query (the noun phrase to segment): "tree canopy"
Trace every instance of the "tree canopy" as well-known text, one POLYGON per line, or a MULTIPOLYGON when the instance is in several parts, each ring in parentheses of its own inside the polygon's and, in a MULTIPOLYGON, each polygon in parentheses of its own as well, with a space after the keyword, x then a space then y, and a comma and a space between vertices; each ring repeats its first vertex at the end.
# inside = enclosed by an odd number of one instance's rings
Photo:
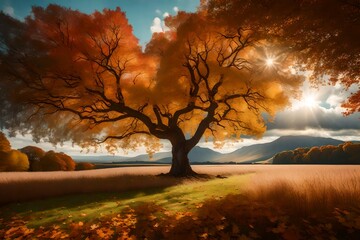
MULTIPOLYGON (((311 78, 314 83, 334 83, 341 82, 346 89, 353 84, 358 85, 360 81, 360 41, 360 2, 356 0, 295 0, 291 1, 283 0, 210 0, 201 2, 203 7, 213 18, 223 22, 235 28, 239 26, 249 26, 272 40, 273 47, 279 47, 282 51, 286 50, 295 57, 294 66, 303 71, 311 71, 311 78)), ((356 91, 342 106, 347 109, 345 114, 351 114, 360 111, 360 92, 356 91)))
MULTIPOLYGON (((211 0, 203 1, 197 13, 180 12, 175 16, 166 17, 166 23, 170 30, 163 33, 155 33, 143 53, 121 8, 86 14, 52 4, 46 8, 34 7, 31 15, 21 22, 3 14, 0 15, 1 62, 0 69, 2 77, 0 85, 3 93, 1 101, 1 125, 13 132, 31 133, 36 140, 43 139, 55 143, 71 140, 83 147, 96 146, 100 143, 105 143, 109 152, 118 148, 133 149, 143 144, 151 151, 159 147, 159 139, 168 139, 173 147, 173 164, 170 173, 174 175, 184 175, 192 173, 187 156, 188 152, 204 137, 219 145, 226 139, 237 139, 244 135, 261 136, 266 129, 266 121, 289 104, 289 98, 297 95, 302 78, 293 72, 295 68, 306 66, 313 70, 315 76, 327 74, 337 81, 345 82, 347 86, 359 80, 358 73, 359 46, 345 29, 350 18, 357 24, 356 6, 347 8, 348 3, 339 3, 342 8, 338 15, 340 20, 336 25, 330 16, 315 15, 315 10, 326 5, 323 1, 296 1, 290 6, 288 1, 211 0), (345 58, 347 64, 340 65, 345 58), (272 64, 267 64, 270 58, 272 64)), ((358 109, 349 105, 350 113, 358 109)), ((333 5, 328 12, 334 11, 338 5, 333 5)))

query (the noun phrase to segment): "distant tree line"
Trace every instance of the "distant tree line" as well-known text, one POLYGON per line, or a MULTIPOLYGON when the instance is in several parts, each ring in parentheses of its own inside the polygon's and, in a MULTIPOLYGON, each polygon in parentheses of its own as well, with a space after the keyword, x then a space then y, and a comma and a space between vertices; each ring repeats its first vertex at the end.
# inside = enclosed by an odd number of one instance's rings
POLYGON ((275 155, 273 158, 273 164, 360 164, 360 144, 356 144, 349 142, 335 146, 329 145, 325 146, 308 148, 298 148, 294 150, 288 151, 284 151, 275 155))
POLYGON ((60 171, 88 170, 93 169, 94 165, 90 163, 77 163, 69 156, 64 153, 59 153, 52 151, 46 152, 40 148, 33 146, 28 146, 18 150, 12 149, 10 143, 3 133, 0 132, 0 172, 3 171, 60 171))

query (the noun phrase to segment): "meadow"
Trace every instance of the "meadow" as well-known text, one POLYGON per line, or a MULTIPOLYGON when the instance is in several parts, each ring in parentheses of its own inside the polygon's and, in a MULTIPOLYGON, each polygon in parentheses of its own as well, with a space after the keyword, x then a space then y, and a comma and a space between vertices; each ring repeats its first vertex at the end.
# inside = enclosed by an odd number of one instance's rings
POLYGON ((318 239, 357 239, 360 233, 360 166, 350 165, 237 165, 223 166, 193 166, 194 170, 200 173, 220 176, 207 179, 177 179, 155 175, 169 170, 167 166, 155 167, 135 167, 93 170, 80 172, 2 173, 0 177, 0 239, 7 239, 74 239, 263 239, 301 239, 305 238, 318 239))

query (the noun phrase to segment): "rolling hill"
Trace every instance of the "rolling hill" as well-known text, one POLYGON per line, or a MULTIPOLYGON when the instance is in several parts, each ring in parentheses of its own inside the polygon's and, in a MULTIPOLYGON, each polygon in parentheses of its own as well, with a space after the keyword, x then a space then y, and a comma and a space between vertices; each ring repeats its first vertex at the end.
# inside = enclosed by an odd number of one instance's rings
MULTIPOLYGON (((192 150, 189 154, 189 158, 190 162, 216 162, 217 159, 221 158, 222 154, 218 152, 212 150, 208 148, 204 148, 196 146, 192 150)), ((155 153, 150 161, 148 154, 144 154, 128 159, 124 160, 127 162, 141 162, 162 163, 171 163, 171 152, 162 152, 158 153, 155 153)))
POLYGON ((288 150, 293 150, 300 147, 306 148, 308 147, 328 145, 338 145, 344 142, 342 141, 330 138, 317 137, 303 136, 283 136, 271 142, 262 144, 255 144, 250 146, 246 146, 239 149, 233 152, 225 155, 216 161, 219 162, 227 162, 231 161, 240 162, 256 162, 269 159, 274 155, 280 152, 288 150))
MULTIPOLYGON (((206 162, 223 163, 229 162, 248 163, 257 162, 269 159, 279 152, 296 149, 300 147, 304 148, 316 146, 331 145, 338 145, 344 142, 342 141, 330 138, 303 136, 283 136, 271 142, 262 144, 256 144, 243 147, 231 153, 223 154, 212 150, 208 148, 204 148, 196 146, 189 154, 190 163, 202 163, 206 162)), ((96 159, 96 162, 111 163, 130 163, 134 162, 141 163, 171 163, 171 152, 160 152, 153 155, 151 160, 147 154, 144 154, 134 157, 109 156, 85 157, 74 157, 74 159, 82 161, 96 159)))
MULTIPOLYGON (((214 162, 218 162, 216 161, 224 155, 208 148, 204 148, 196 146, 192 150, 189 154, 188 156, 191 163, 195 163, 214 162)), ((169 156, 165 158, 156 161, 159 163, 171 163, 171 154, 169 151, 169 156)))

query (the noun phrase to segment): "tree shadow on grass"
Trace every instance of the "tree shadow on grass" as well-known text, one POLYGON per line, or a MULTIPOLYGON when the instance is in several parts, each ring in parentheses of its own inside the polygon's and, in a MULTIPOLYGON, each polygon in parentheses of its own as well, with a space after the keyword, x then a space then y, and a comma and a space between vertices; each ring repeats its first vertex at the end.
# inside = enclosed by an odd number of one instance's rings
MULTIPOLYGON (((199 179, 188 180, 162 177, 140 178, 136 180, 149 180, 143 184, 149 187, 131 190, 115 191, 101 193, 81 194, 74 194, 66 196, 53 197, 35 201, 16 204, 10 204, 0 208, 1 214, 8 213, 7 218, 18 215, 21 218, 29 221, 28 226, 34 227, 55 224, 67 225, 73 222, 92 222, 104 217, 119 213, 128 207, 133 208, 143 204, 156 204, 166 209, 173 211, 191 211, 195 210, 201 202, 207 199, 226 194, 235 190, 233 186, 238 186, 246 182, 248 176, 243 175, 225 179, 214 179, 210 182, 199 179), (183 182, 191 184, 183 184, 172 187, 183 182), (150 184, 150 180, 152 180, 155 184, 150 184)), ((127 187, 136 185, 129 182, 127 187)))
MULTIPOLYGON (((0 207, 0 218, 6 219, 15 216, 20 216, 39 226, 44 224, 74 221, 81 219, 85 221, 96 218, 119 211, 130 205, 135 206, 138 199, 146 201, 154 195, 163 193, 167 188, 181 183, 183 181, 169 178, 161 178, 153 176, 129 176, 128 181, 120 183, 118 186, 99 187, 99 182, 105 184, 116 184, 119 177, 111 179, 98 179, 97 185, 89 186, 87 184, 84 190, 78 182, 76 187, 66 188, 66 184, 70 184, 74 181, 65 180, 61 182, 43 183, 38 182, 34 183, 18 184, 19 188, 29 187, 32 185, 42 185, 44 191, 51 186, 65 186, 65 188, 56 191, 42 192, 37 196, 33 194, 29 196, 20 196, 19 199, 38 199, 23 202, 13 203, 9 203, 0 207)), ((83 180, 82 184, 90 182, 83 180)), ((34 192, 40 192, 38 187, 34 192)), ((123 178, 120 180, 127 180, 123 178)))
POLYGON ((47 178, 27 179, 19 181, 13 181, 0 184, 0 206, 9 203, 22 202, 26 201, 43 199, 53 197, 86 193, 122 192, 155 188, 162 188, 172 186, 181 183, 183 180, 172 178, 164 178, 148 175, 130 175, 108 176, 99 176, 95 175, 90 177, 55 178, 51 179, 47 178))

